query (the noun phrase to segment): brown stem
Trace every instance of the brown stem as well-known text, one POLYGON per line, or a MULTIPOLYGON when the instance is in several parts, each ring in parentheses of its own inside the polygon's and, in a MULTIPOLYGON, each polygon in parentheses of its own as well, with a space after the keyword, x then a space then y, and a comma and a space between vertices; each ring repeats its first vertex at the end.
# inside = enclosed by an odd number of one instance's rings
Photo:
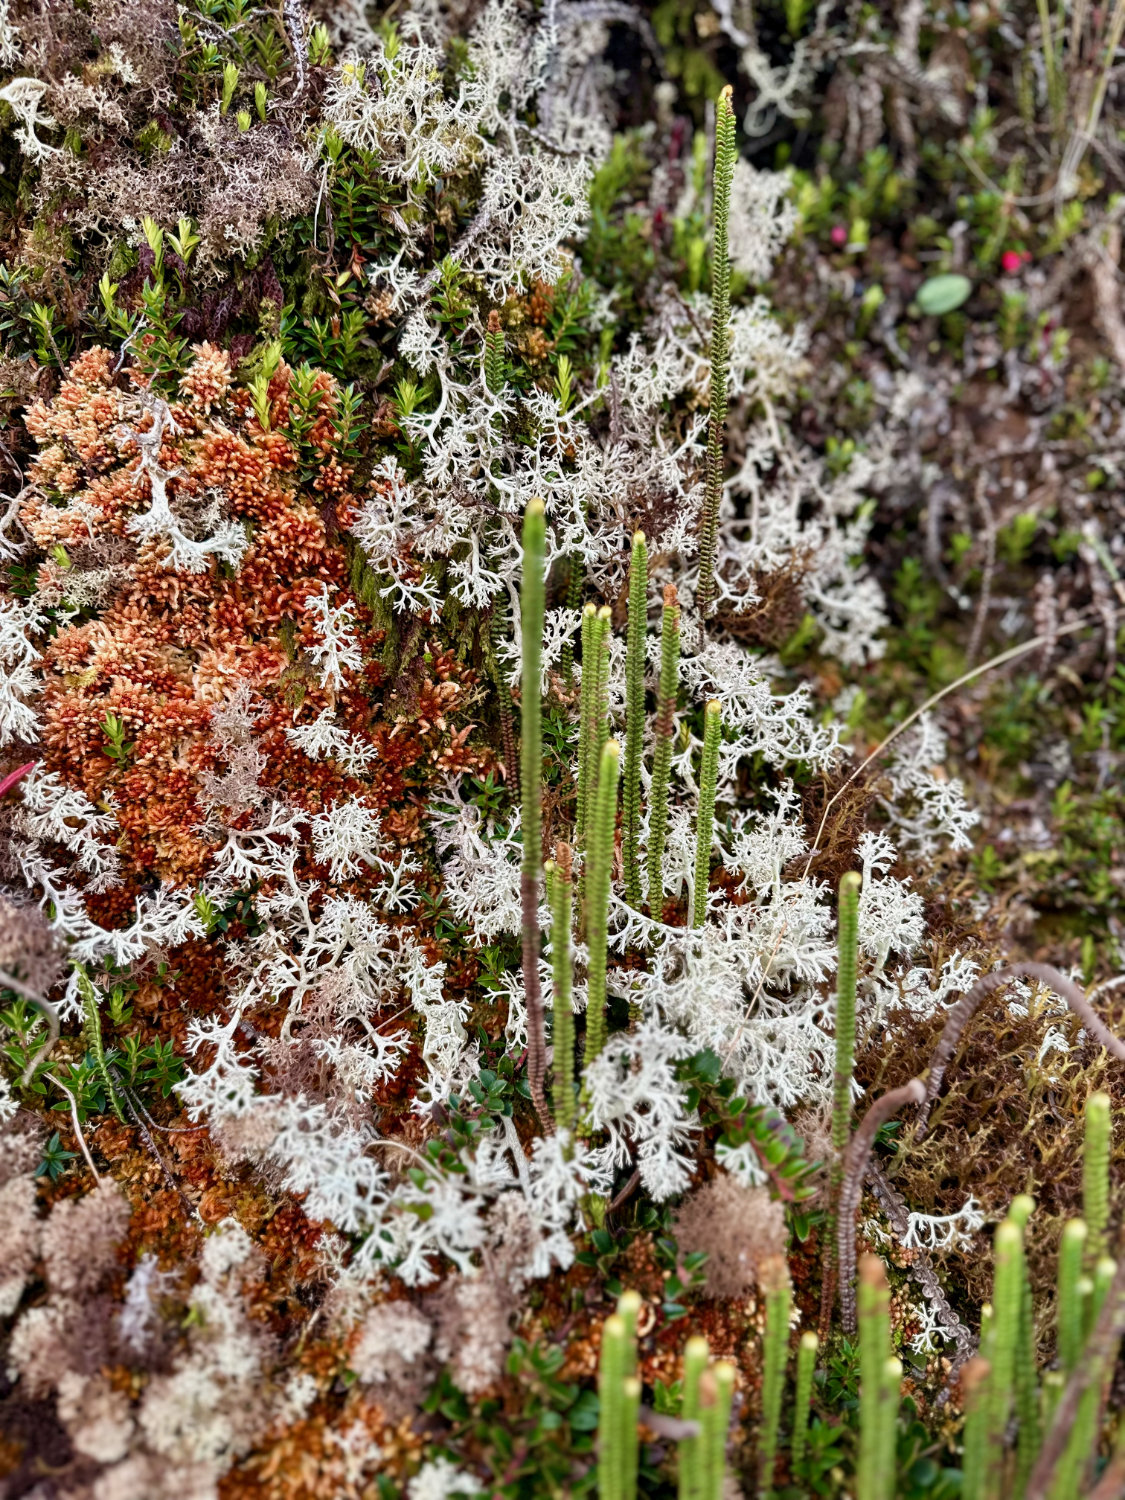
MULTIPOLYGON (((919 1283, 927 1299, 933 1306, 942 1322, 944 1333, 957 1345, 957 1353, 953 1367, 946 1376, 947 1389, 954 1372, 976 1352, 976 1344, 970 1331, 961 1321, 949 1303, 929 1257, 922 1245, 917 1245, 906 1268, 908 1274, 919 1283)), ((893 1230, 900 1240, 906 1236, 909 1226, 907 1205, 875 1160, 868 1162, 867 1179, 893 1230)))
POLYGON ((877 1131, 908 1103, 921 1103, 925 1097, 925 1087, 919 1078, 913 1078, 906 1084, 883 1095, 870 1106, 852 1137, 845 1154, 838 1210, 837 1235, 837 1255, 841 1311, 845 1332, 850 1335, 855 1333, 857 1325, 855 1278, 856 1270, 856 1220, 863 1184, 877 1131))
POLYGON ((829 1245, 825 1245, 824 1264, 818 1325, 818 1336, 822 1344, 829 1336, 837 1283, 837 1266, 836 1257, 830 1253, 829 1245))
POLYGON ((1119 1060, 1125 1061, 1125 1043, 1111 1032, 1099 1018, 1083 992, 1076 984, 1051 965, 1030 962, 1011 965, 982 976, 950 1010, 940 1039, 927 1072, 925 1099, 918 1117, 915 1139, 920 1140, 927 1131, 931 1105, 940 1090, 945 1072, 957 1049, 962 1033, 984 1001, 996 990, 1013 979, 1030 978, 1046 985, 1062 998, 1097 1042, 1119 1060))
POLYGON ((1100 1478, 1092 1489, 1088 1491, 1085 1500, 1121 1500, 1125 1493, 1125 1455, 1115 1454, 1100 1478))

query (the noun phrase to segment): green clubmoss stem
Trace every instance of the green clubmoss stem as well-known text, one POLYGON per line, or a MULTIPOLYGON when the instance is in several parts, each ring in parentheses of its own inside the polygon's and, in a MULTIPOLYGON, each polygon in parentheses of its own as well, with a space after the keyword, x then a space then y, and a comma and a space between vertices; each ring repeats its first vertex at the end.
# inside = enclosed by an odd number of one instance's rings
POLYGON ((544 1129, 550 1129, 551 1122, 545 1094, 546 1053, 544 1012, 539 973, 539 880, 542 857, 541 802, 542 746, 541 659, 545 596, 544 566, 546 539, 545 509, 541 499, 532 499, 526 511, 523 530, 523 571, 521 597, 522 673, 521 682, 521 791, 523 856, 521 872, 522 966, 528 1037, 528 1082, 532 1100, 544 1129))
POLYGON ((587 1024, 584 1060, 585 1069, 597 1057, 605 1044, 607 1027, 606 1006, 607 920, 615 834, 620 757, 620 749, 616 740, 608 740, 602 752, 599 771, 595 813, 589 833, 586 892, 586 934, 588 950, 587 991, 587 1024))
POLYGON ((715 599, 715 569, 719 515, 724 479, 730 323, 730 258, 728 237, 731 187, 737 153, 731 86, 727 86, 720 94, 716 108, 716 131, 713 183, 712 308, 711 357, 706 481, 700 531, 698 606, 701 616, 706 619, 713 611, 715 599))
POLYGON ((633 539, 629 589, 626 664, 626 731, 623 782, 622 850, 626 897, 632 906, 639 910, 643 900, 639 851, 641 812, 641 767, 644 733, 645 663, 648 579, 647 552, 644 534, 638 530, 633 539))
POLYGON ((679 680, 680 649, 678 596, 674 585, 666 585, 663 597, 660 670, 654 731, 654 747, 651 785, 647 852, 648 900, 650 914, 660 921, 663 907, 663 859, 669 820, 668 797, 679 680))
POLYGON ((722 727, 721 704, 716 700, 711 700, 706 706, 704 716, 704 742, 701 765, 693 897, 692 926, 696 928, 703 926, 706 918, 718 769, 718 756, 722 727))

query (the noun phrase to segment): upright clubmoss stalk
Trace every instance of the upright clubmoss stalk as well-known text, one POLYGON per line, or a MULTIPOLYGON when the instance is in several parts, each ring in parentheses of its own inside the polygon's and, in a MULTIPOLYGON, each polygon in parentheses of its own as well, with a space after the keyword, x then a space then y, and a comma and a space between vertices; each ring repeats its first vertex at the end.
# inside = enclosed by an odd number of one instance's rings
POLYGON ((587 1069, 603 1048, 606 1038, 606 998, 607 914, 611 880, 620 760, 620 750, 616 740, 608 740, 602 752, 598 780, 595 811, 589 831, 586 882, 586 932, 588 951, 587 990, 587 1025, 584 1058, 584 1065, 587 1069))
POLYGON ((75 963, 74 968, 78 989, 81 996, 83 1025, 87 1050, 94 1060, 94 1065, 108 1101, 116 1117, 120 1122, 125 1123, 125 1118, 105 1053, 102 1033, 98 994, 83 965, 75 963))
POLYGON ((726 1444, 732 1406, 735 1371, 730 1362, 718 1361, 705 1372, 700 1383, 700 1401, 699 1414, 703 1451, 702 1500, 722 1500, 726 1465, 726 1444))
POLYGON ((882 1397, 885 1381, 885 1366, 891 1354, 890 1335, 889 1290, 882 1264, 876 1256, 866 1255, 861 1260, 859 1270, 859 1365, 860 1387, 860 1437, 857 1479, 857 1500, 885 1500, 887 1489, 880 1467, 883 1455, 886 1422, 882 1397))
POLYGON ((623 1383, 623 1402, 622 1421, 623 1429, 621 1450, 622 1454, 621 1500, 636 1500, 639 1462, 639 1439, 638 1426, 641 1392, 641 1381, 635 1376, 628 1376, 623 1383))
POLYGON ((704 716, 704 743, 701 762, 692 922, 693 929, 701 927, 706 919, 718 770, 718 755, 722 728, 721 705, 717 700, 710 700, 706 706, 704 716))
MULTIPOLYGON (((1015 1358, 1015 1403, 1018 1422, 1017 1461, 1014 1489, 1015 1495, 1022 1495, 1039 1449, 1040 1437, 1038 1385, 1034 1325, 1034 1308, 1026 1255, 1021 1256, 1022 1271, 1018 1331, 1015 1358)), ((1008 1216, 1024 1233, 1036 1203, 1029 1195, 1020 1194, 1011 1203, 1008 1216)))
POLYGON ((963 1500, 985 1500, 989 1379, 991 1367, 987 1359, 978 1355, 968 1362, 962 1376, 962 1388, 965 1416, 963 1436, 962 1485, 963 1500))
POLYGON ((638 1320, 642 1302, 640 1294, 633 1289, 626 1289, 619 1297, 616 1309, 617 1314, 623 1319, 626 1335, 626 1361, 625 1372, 627 1376, 635 1374, 636 1368, 636 1343, 638 1320))
POLYGON ((1087 1226, 1081 1219, 1070 1220, 1064 1227, 1061 1238, 1058 1263, 1057 1320, 1057 1353, 1060 1366, 1065 1374, 1070 1374, 1076 1366, 1081 1353, 1083 1341, 1082 1301, 1080 1291, 1083 1258, 1087 1239, 1087 1226))
MULTIPOLYGON (((568 578, 566 600, 567 611, 577 611, 581 603, 585 573, 583 560, 580 553, 571 555, 568 578)), ((564 643, 560 661, 560 672, 568 692, 572 689, 574 656, 573 647, 573 635, 569 635, 564 643)))
POLYGON ((635 1291, 627 1290, 619 1299, 616 1311, 604 1322, 599 1366, 598 1485, 599 1500, 632 1500, 636 1493, 638 1433, 637 1428, 640 1398, 640 1383, 636 1376, 636 1336, 640 1297, 635 1291))
POLYGON ((661 659, 654 733, 654 747, 650 799, 647 857, 648 875, 648 903, 651 916, 660 921, 663 907, 663 859, 668 827, 668 797, 679 680, 680 643, 679 636, 679 604, 675 585, 666 585, 663 596, 661 643, 661 659))
POLYGON ((591 787, 591 741, 596 731, 593 704, 597 683, 595 640, 597 609, 593 603, 588 603, 583 610, 581 625, 582 669, 579 710, 580 714, 576 806, 575 841, 579 852, 584 851, 589 807, 592 806, 591 787))
MULTIPOLYGON (((580 730, 578 811, 579 815, 578 844, 583 855, 587 857, 602 753, 609 736, 608 706, 610 611, 605 605, 600 610, 588 605, 583 618, 583 726, 580 730)), ((584 858, 581 891, 585 890, 587 858, 584 858)))
POLYGON ((730 259, 728 237, 731 186, 737 155, 731 86, 727 86, 720 94, 716 109, 716 133, 713 183, 712 325, 706 486, 701 521, 697 602, 701 616, 707 618, 713 610, 715 595, 715 567, 720 503, 722 498, 725 457, 724 433, 727 410, 730 308, 730 259))
POLYGON ((595 776, 600 773, 601 754, 610 736, 609 703, 610 640, 612 620, 612 612, 608 605, 602 605, 597 612, 595 642, 598 669, 594 707, 596 722, 596 737, 595 776))
MULTIPOLYGON (((1049 1500, 1066 1500, 1085 1492, 1084 1487, 1087 1471, 1098 1447, 1099 1416, 1109 1378, 1116 1363, 1116 1344, 1107 1358, 1099 1361, 1079 1400, 1078 1408, 1063 1452, 1056 1467, 1054 1479, 1049 1492, 1049 1500)), ((1102 1256, 1098 1261, 1090 1286, 1087 1331, 1091 1330, 1096 1323, 1117 1271, 1116 1261, 1102 1256)), ((1090 1354, 1084 1351, 1083 1358, 1090 1359, 1090 1354)))
MULTIPOLYGON (((683 1393, 681 1411, 684 1421, 700 1421, 701 1382, 709 1361, 709 1348, 706 1338, 694 1336, 685 1345, 683 1360, 683 1393)), ((703 1492, 704 1456, 702 1436, 685 1438, 679 1443, 678 1460, 678 1500, 701 1500, 703 1492)))
POLYGON ((813 1382, 819 1346, 817 1334, 811 1330, 803 1333, 799 1341, 792 1436, 790 1448, 791 1466, 800 1478, 799 1469, 804 1460, 807 1445, 813 1382))
POLYGON ((507 633, 508 615, 505 598, 501 597, 493 607, 490 629, 491 659, 497 689, 504 760, 509 789, 513 796, 520 796, 520 766, 517 751, 512 700, 509 682, 500 663, 499 651, 507 633))
POLYGON ((1108 1294, 1117 1268, 1117 1262, 1111 1257, 1103 1256, 1095 1264, 1093 1279, 1093 1292, 1085 1332, 1088 1340, 1108 1294))
POLYGON ((1043 1376, 1040 1394, 1040 1427, 1043 1432, 1048 1432, 1051 1426, 1056 1408, 1065 1388, 1066 1377, 1062 1370, 1046 1370, 1043 1376))
POLYGON ((892 1500, 896 1492, 896 1470, 897 1436, 903 1366, 897 1357, 892 1356, 885 1360, 881 1372, 878 1400, 878 1455, 877 1472, 881 1485, 880 1500, 892 1500))
POLYGON ((641 765, 644 733, 645 659, 648 583, 647 552, 644 533, 637 530, 633 539, 629 588, 626 667, 626 731, 623 788, 622 850, 626 896, 631 905, 639 911, 643 900, 639 851, 641 812, 641 765))
POLYGON ((504 337, 498 312, 494 309, 489 313, 484 345, 484 371, 486 387, 493 394, 499 394, 504 385, 504 337))
POLYGON ((629 1366, 629 1343, 625 1321, 619 1313, 614 1313, 604 1322, 599 1366, 598 1481, 599 1500, 623 1500, 623 1492, 626 1403, 624 1386, 629 1366))
POLYGON ((545 1026, 539 971, 539 877, 542 858, 541 807, 542 738, 541 699, 541 655, 545 601, 544 563, 546 540, 545 510, 541 498, 529 502, 523 526, 523 570, 521 600, 522 662, 521 695, 521 770, 523 858, 521 871, 522 965, 528 1036, 528 1081, 533 1103, 544 1129, 551 1128, 544 1087, 546 1067, 545 1026))
POLYGON ((775 1264, 763 1268, 766 1293, 766 1322, 764 1338, 762 1392, 762 1424, 759 1450, 760 1458, 759 1484, 761 1496, 768 1497, 773 1489, 787 1357, 791 1292, 787 1267, 783 1257, 777 1256, 775 1264))
POLYGON ((1019 1226, 1009 1218, 997 1227, 994 1238, 993 1322, 989 1337, 989 1374, 985 1444, 985 1481, 989 1492, 1000 1496, 1004 1471, 1005 1437, 1013 1402, 1016 1352, 1018 1347, 1021 1297, 1024 1277, 1022 1236, 1019 1226))
POLYGON ((1061 130, 1065 111, 1066 89, 1065 73, 1057 58, 1052 18, 1049 11, 1048 0, 1037 0, 1041 32, 1041 44, 1047 88, 1047 101, 1052 126, 1056 133, 1061 130))
POLYGON ((551 915, 551 952, 553 983, 553 1040, 554 1078, 552 1097, 554 1117, 558 1126, 573 1136, 576 1120, 576 1106, 574 1088, 575 1042, 572 991, 572 862, 570 847, 561 841, 556 847, 556 859, 547 865, 548 898, 551 915))
POLYGON ((1088 1233, 1086 1248, 1087 1262, 1094 1262, 1105 1254, 1109 1209, 1109 1172, 1111 1149, 1111 1100, 1103 1091, 1090 1096, 1086 1103, 1083 1160, 1083 1213, 1088 1233))

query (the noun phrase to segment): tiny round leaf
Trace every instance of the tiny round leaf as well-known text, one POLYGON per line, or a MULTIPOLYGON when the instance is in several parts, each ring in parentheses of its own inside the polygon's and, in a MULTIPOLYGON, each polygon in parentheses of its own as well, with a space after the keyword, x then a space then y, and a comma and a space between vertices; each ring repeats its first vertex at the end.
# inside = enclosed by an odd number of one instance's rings
POLYGON ((972 284, 967 276, 956 273, 946 273, 928 279, 921 284, 916 294, 916 301, 921 311, 928 316, 942 316, 956 310, 966 302, 972 292, 972 284))

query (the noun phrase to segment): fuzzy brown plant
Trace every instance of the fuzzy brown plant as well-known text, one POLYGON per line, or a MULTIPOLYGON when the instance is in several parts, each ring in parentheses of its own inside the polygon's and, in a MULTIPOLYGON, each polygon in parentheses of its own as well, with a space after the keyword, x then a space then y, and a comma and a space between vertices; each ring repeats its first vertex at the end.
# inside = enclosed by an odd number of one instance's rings
POLYGON ((721 1299, 743 1297, 757 1286, 766 1262, 784 1252, 786 1235, 783 1204, 771 1200, 767 1187, 748 1187, 730 1173, 722 1171, 688 1196, 673 1215, 674 1236, 682 1253, 704 1252, 708 1257, 704 1267, 706 1297, 721 1299))

